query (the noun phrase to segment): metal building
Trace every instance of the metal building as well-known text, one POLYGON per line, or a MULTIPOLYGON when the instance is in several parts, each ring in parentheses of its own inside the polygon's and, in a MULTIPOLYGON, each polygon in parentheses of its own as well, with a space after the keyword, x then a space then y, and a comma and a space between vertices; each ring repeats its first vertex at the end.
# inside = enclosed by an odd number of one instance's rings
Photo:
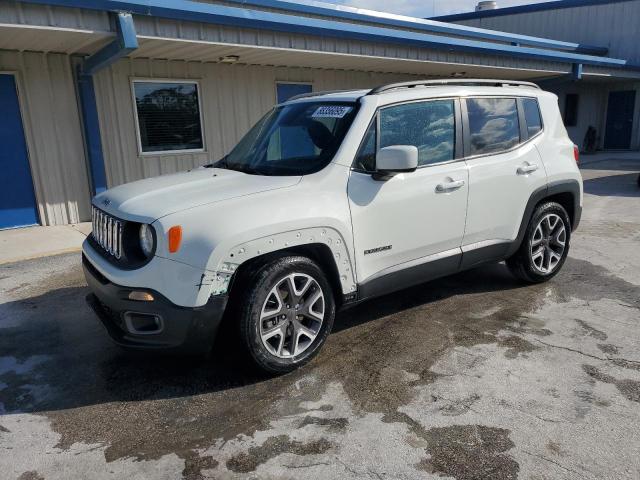
MULTIPOLYGON (((471 27, 497 30, 579 43, 587 43, 606 48, 608 56, 625 59, 631 64, 640 65, 640 30, 638 23, 640 16, 640 0, 563 0, 506 8, 484 9, 468 13, 437 17, 433 19, 471 27)), ((596 129, 596 148, 610 150, 640 149, 640 83, 636 80, 615 75, 604 74, 600 75, 549 80, 539 79, 542 87, 557 94, 567 129, 574 143, 582 147, 589 125, 596 129)))
MULTIPOLYGON (((0 229, 34 224, 55 225, 89 220, 90 195, 103 189, 141 178, 186 169, 214 161, 227 153, 248 127, 277 102, 304 91, 368 87, 394 81, 434 77, 475 77, 517 79, 556 79, 561 89, 594 83, 640 82, 640 72, 635 54, 598 39, 560 40, 381 13, 317 2, 304 5, 284 0, 23 0, 0 0, 0 169, 0 229)), ((581 97, 578 116, 582 123, 586 102, 601 101, 581 97)))

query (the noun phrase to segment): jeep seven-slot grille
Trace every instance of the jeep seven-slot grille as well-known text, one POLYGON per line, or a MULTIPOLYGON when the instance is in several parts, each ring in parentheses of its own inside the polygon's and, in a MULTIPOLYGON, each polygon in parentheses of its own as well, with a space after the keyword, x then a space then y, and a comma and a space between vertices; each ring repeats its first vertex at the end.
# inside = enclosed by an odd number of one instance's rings
POLYGON ((95 241, 109 254, 119 260, 122 255, 122 244, 123 222, 92 206, 92 235, 95 241))

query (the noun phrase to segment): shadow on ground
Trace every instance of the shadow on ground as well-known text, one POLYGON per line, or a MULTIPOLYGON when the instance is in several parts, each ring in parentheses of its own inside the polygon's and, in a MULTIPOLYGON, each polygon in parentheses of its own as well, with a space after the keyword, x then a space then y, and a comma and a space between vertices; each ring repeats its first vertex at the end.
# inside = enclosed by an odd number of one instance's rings
POLYGON ((550 283, 523 287, 512 278, 503 265, 490 266, 434 281, 340 312, 333 332, 317 358, 305 367, 282 377, 266 378, 253 372, 228 336, 220 336, 209 360, 125 353, 113 345, 84 301, 86 287, 63 288, 0 306, 1 325, 0 350, 0 382, 6 385, 0 392, 6 413, 23 412, 45 414, 60 439, 56 447, 69 448, 75 443, 108 445, 104 455, 108 462, 120 458, 155 459, 172 452, 185 459, 197 449, 209 447, 214 439, 226 440, 268 428, 271 420, 299 414, 301 401, 319 401, 330 382, 340 382, 355 413, 374 412, 382 414, 383 421, 404 423, 420 437, 429 435, 400 409, 414 398, 416 386, 430 383, 438 377, 430 368, 449 349, 490 343, 502 346, 507 360, 539 348, 518 336, 521 331, 544 337, 550 333, 531 314, 550 294, 560 302, 575 296, 589 300, 611 295, 633 306, 640 303, 640 288, 610 276, 602 268, 570 258, 561 273, 550 283))
MULTIPOLYGON (((7 411, 34 412, 60 410, 110 402, 154 400, 166 398, 185 397, 237 388, 274 380, 255 371, 240 350, 233 332, 230 328, 221 331, 209 358, 161 355, 156 353, 124 351, 112 344, 94 314, 85 303, 84 298, 89 291, 85 286, 52 290, 42 295, 0 305, 0 319, 21 318, 19 324, 2 330, 1 349, 4 358, 12 358, 18 368, 33 364, 32 374, 23 376, 12 374, 9 364, 0 369, 0 380, 10 387, 0 391, 0 400, 7 411), (49 392, 29 393, 35 376, 39 383, 46 383, 49 392)), ((508 273, 503 265, 495 265, 428 283, 339 312, 334 326, 333 335, 421 306, 459 295, 512 290, 522 288, 508 273)))
POLYGON ((640 186, 638 182, 639 173, 629 173, 586 179, 583 180, 584 192, 598 196, 615 197, 640 197, 640 186))

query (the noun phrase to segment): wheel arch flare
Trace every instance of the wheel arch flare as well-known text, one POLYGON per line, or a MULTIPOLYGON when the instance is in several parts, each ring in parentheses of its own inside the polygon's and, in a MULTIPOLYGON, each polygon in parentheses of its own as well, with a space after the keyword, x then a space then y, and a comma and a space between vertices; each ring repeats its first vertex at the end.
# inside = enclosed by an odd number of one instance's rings
MULTIPOLYGON (((325 247, 330 251, 335 267, 340 288, 343 294, 355 293, 357 286, 353 261, 344 238, 335 228, 323 226, 303 228, 264 236, 237 244, 230 248, 225 249, 217 255, 212 256, 207 271, 203 274, 202 285, 207 285, 210 289, 210 295, 219 295, 227 293, 233 276, 243 264, 252 259, 275 252, 307 246, 317 245, 325 247)), ((329 277, 330 272, 326 272, 329 277)))

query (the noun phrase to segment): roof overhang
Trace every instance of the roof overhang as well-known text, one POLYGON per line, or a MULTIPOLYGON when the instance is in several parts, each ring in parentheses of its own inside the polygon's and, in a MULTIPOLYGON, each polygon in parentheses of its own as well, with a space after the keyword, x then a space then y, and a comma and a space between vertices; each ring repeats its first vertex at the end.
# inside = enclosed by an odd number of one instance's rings
POLYGON ((620 68, 629 66, 626 60, 544 48, 524 46, 510 43, 463 38, 403 29, 376 26, 360 23, 321 19, 314 17, 276 13, 269 11, 233 7, 217 4, 180 0, 23 0, 23 2, 112 12, 116 13, 125 12, 136 15, 156 17, 174 20, 216 24, 237 27, 315 36, 411 46, 417 48, 432 48, 450 51, 531 59, 543 61, 574 63, 620 68))

